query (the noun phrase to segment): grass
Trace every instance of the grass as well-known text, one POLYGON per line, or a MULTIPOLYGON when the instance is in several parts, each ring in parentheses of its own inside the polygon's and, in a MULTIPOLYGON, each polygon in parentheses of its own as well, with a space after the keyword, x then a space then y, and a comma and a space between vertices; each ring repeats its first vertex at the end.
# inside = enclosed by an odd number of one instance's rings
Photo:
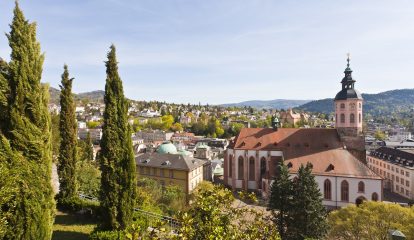
POLYGON ((96 221, 87 217, 74 214, 65 213, 63 212, 57 211, 53 228, 52 240, 87 240, 89 235, 93 230, 96 226, 96 221))

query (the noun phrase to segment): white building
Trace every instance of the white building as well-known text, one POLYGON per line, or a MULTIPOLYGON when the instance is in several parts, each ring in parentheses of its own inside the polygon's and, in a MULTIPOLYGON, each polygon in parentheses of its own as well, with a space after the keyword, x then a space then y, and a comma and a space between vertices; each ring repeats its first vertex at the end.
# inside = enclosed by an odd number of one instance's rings
POLYGON ((371 151, 367 157, 367 162, 369 167, 375 172, 384 178, 384 187, 404 197, 409 199, 414 200, 414 148, 397 149, 386 147, 381 147, 381 148, 371 151))

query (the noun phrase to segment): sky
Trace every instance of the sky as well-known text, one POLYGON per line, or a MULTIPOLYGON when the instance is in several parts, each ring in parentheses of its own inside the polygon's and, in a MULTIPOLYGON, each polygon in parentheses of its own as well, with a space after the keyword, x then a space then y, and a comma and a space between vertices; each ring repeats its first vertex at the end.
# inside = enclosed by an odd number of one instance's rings
MULTIPOLYGON (((252 100, 289 99, 317 99, 333 97, 341 89, 340 84, 346 64, 346 53, 351 53, 351 66, 357 89, 364 93, 376 93, 393 89, 414 88, 413 72, 414 62, 414 0, 399 1, 378 0, 352 1, 242 0, 33 0, 20 0, 19 4, 28 20, 37 22, 37 35, 45 56, 42 81, 58 89, 64 63, 68 64, 71 76, 75 78, 73 88, 76 93, 104 89, 106 76, 104 62, 111 43, 116 44, 120 75, 123 81, 125 94, 128 98, 139 100, 154 100, 181 103, 219 104, 252 100)), ((14 0, 0 0, 0 32, 7 33, 12 19, 14 0)), ((10 50, 5 34, 0 36, 0 57, 9 60, 10 50)))

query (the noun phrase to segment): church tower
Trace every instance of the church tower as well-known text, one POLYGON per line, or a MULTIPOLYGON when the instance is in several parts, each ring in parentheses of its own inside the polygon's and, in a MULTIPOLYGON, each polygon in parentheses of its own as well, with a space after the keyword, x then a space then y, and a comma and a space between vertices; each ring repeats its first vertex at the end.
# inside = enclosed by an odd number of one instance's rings
POLYGON ((354 87, 356 81, 352 77, 352 71, 349 63, 350 61, 348 53, 347 63, 347 67, 344 71, 345 75, 341 82, 342 86, 342 90, 338 92, 334 100, 335 114, 335 126, 343 143, 347 150, 363 163, 366 163, 366 154, 364 137, 362 132, 363 114, 363 100, 362 96, 354 87))
POLYGON ((363 107, 363 100, 362 96, 354 87, 356 81, 352 77, 352 71, 350 67, 350 59, 348 53, 347 63, 347 67, 344 71, 345 75, 341 82, 342 86, 342 90, 338 92, 334 100, 335 108, 335 120, 336 118, 335 126, 341 136, 346 137, 357 137, 362 135, 362 131, 363 115, 362 111, 363 107))

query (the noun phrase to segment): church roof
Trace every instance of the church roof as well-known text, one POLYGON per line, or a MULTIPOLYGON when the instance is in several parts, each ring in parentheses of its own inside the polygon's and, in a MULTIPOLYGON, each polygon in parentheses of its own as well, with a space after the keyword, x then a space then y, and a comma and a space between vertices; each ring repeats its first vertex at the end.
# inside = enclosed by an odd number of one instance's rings
POLYGON ((355 89, 342 89, 340 92, 339 91, 335 97, 335 100, 339 100, 354 99, 363 99, 361 94, 355 89))
POLYGON ((290 172, 295 173, 301 165, 310 162, 313 166, 313 173, 319 175, 325 175, 366 178, 382 179, 344 148, 344 143, 342 142, 336 129, 308 128, 280 128, 276 131, 270 128, 243 128, 235 140, 229 148, 233 149, 252 150, 282 151, 285 162, 290 166, 290 172))

